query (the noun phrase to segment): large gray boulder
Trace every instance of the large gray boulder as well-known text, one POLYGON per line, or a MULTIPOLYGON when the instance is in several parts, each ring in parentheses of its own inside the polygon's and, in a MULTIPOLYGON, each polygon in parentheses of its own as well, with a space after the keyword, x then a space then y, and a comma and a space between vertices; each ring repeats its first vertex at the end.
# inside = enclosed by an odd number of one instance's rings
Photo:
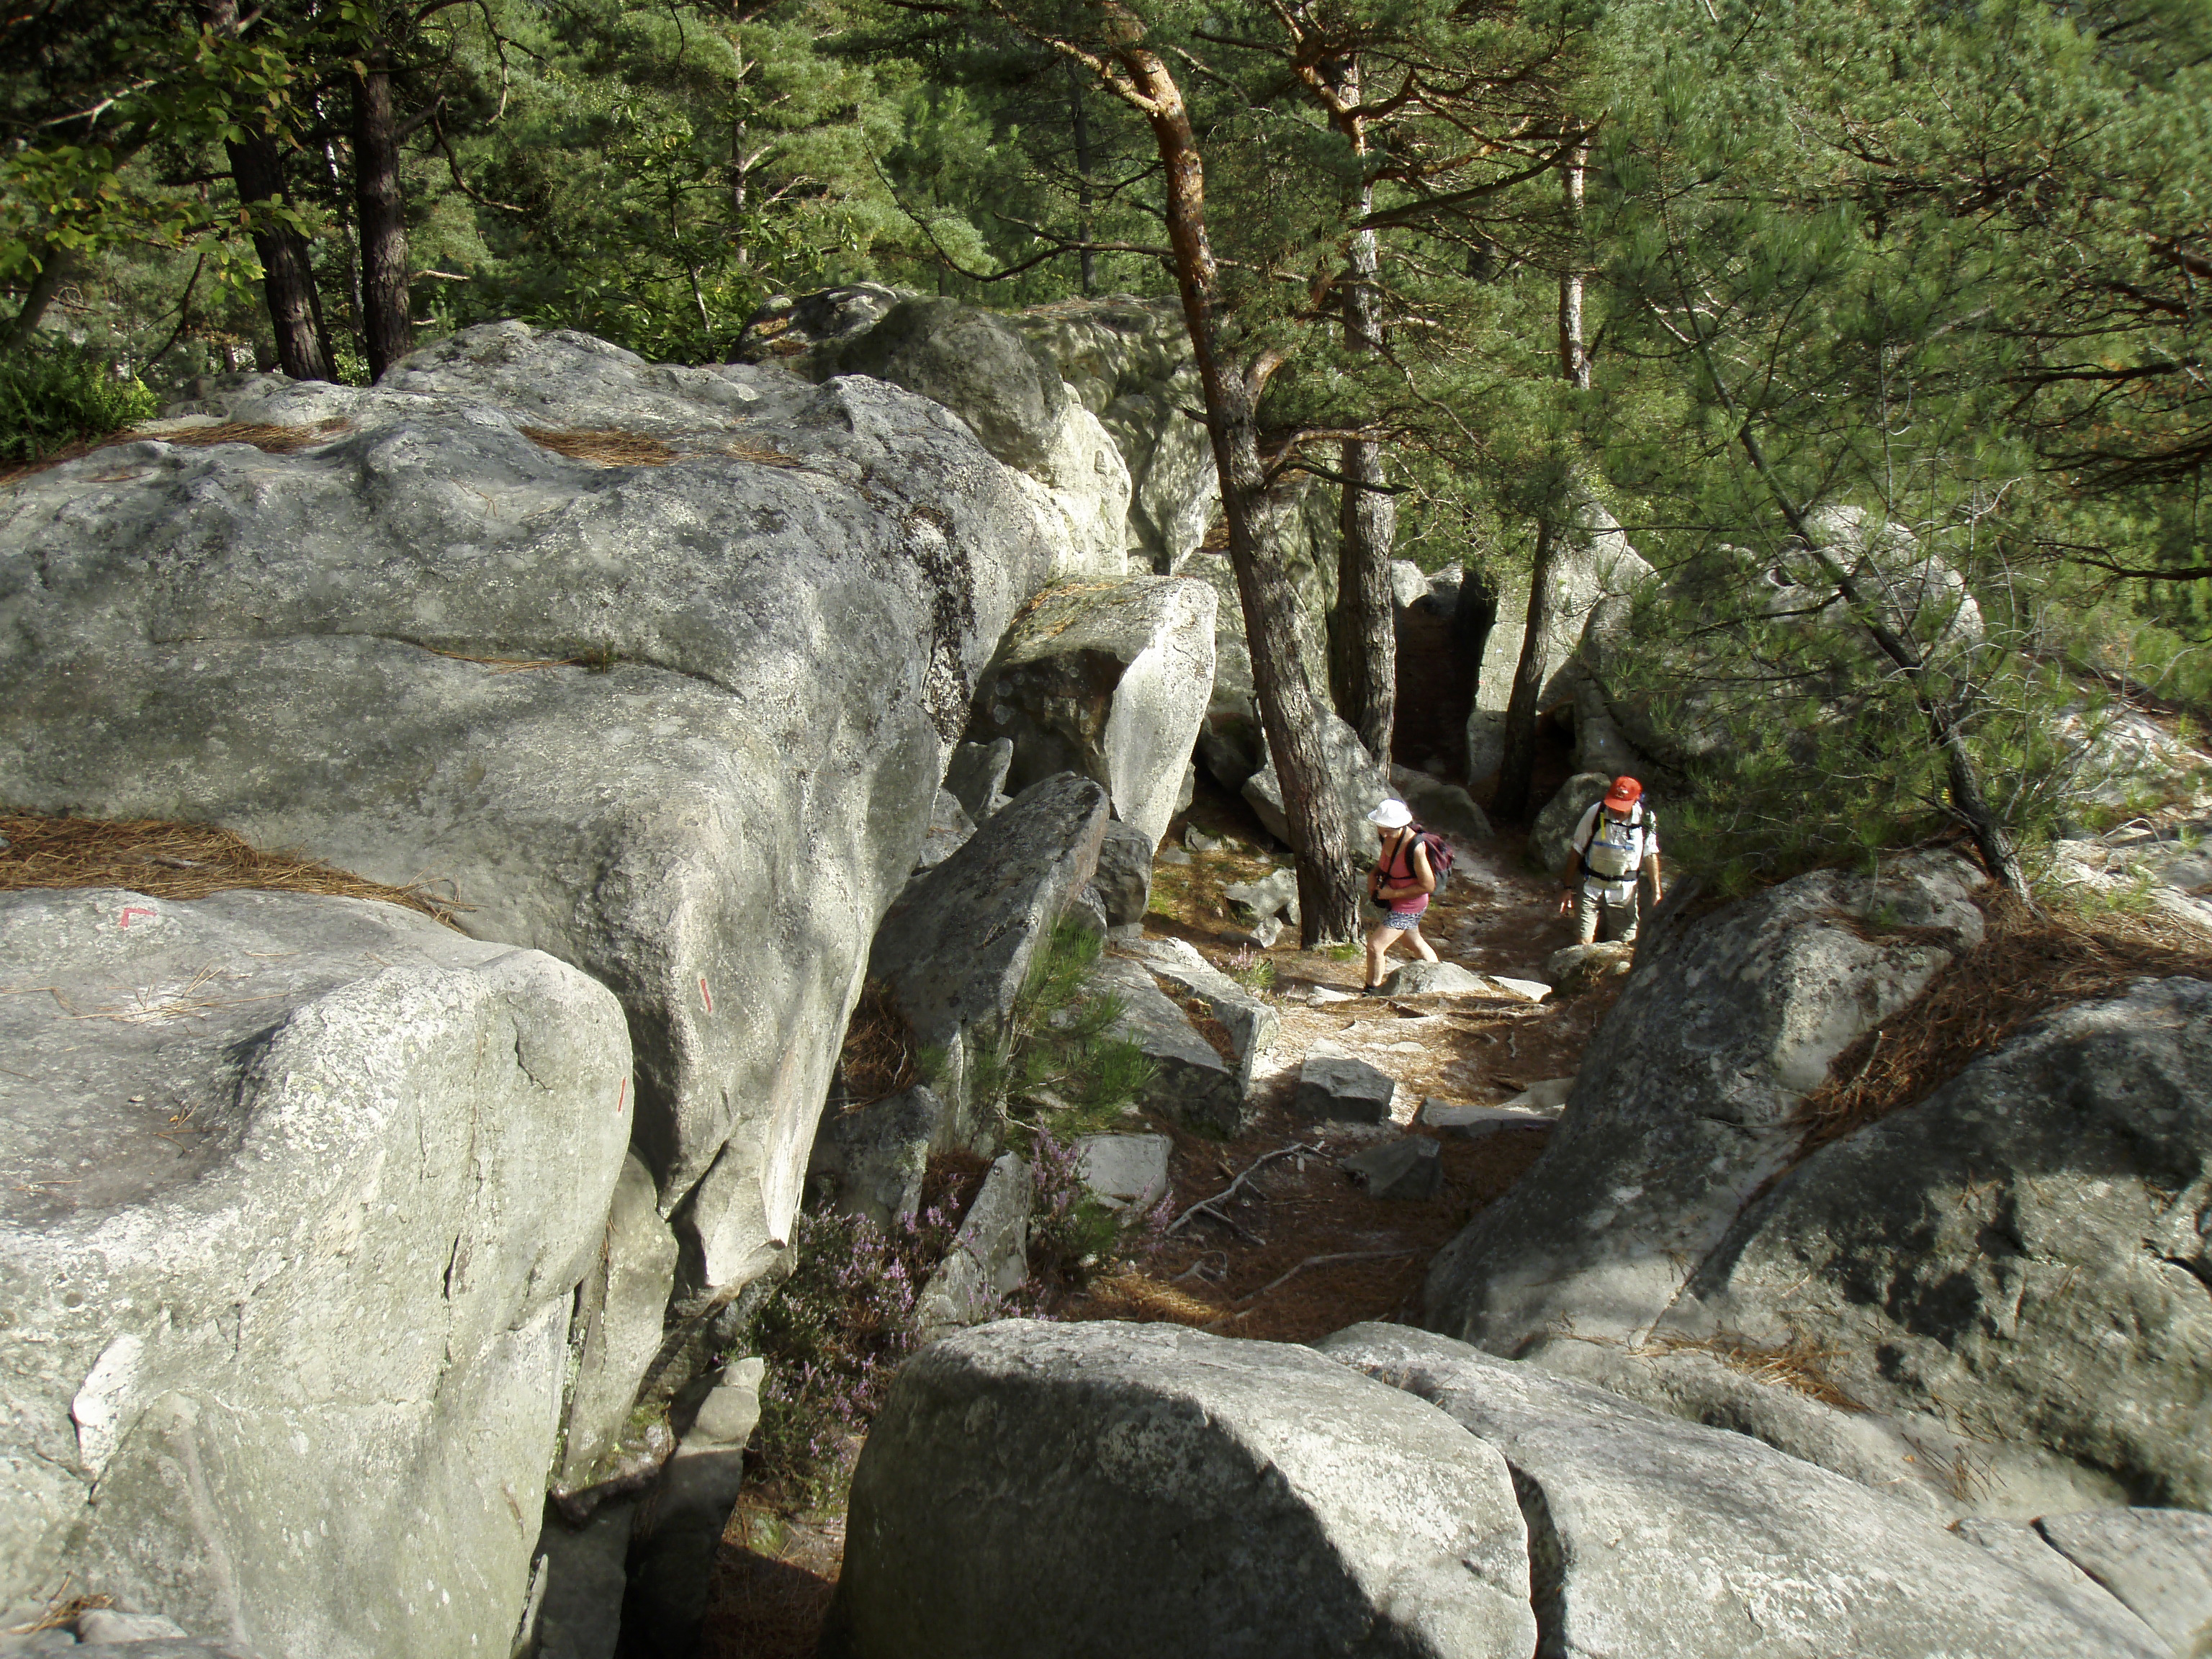
POLYGON ((628 1142, 634 1103, 623 1010, 606 989, 544 953, 471 939, 395 905, 297 894, 233 892, 185 904, 118 890, 79 890, 0 896, 0 1143, 11 1178, 0 1190, 0 1302, 8 1310, 0 1384, 0 1623, 20 1623, 61 1583, 266 1655, 394 1659, 425 1653, 504 1652, 514 1635, 564 1406, 577 1288, 592 1272, 628 1142))
POLYGON ((2212 1509, 2212 1251, 2200 1226, 2212 1148, 2212 981, 2174 978, 2056 1013, 1917 1103, 1825 1146, 1787 1170, 1705 1255, 1652 1334, 1657 1342, 1706 1340, 1720 1332, 1757 1347, 1805 1341, 1835 1356, 1826 1365, 1837 1387, 1863 1407, 1906 1424, 1948 1420, 1980 1443, 1966 1449, 1991 1497, 2027 1479, 2017 1448, 2039 1448, 2062 1465, 2026 1489, 2037 1508, 2062 1508, 2147 1492, 2187 1509, 2212 1509))
POLYGON ((38 810, 217 820, 264 845, 296 847, 379 880, 450 883, 471 934, 550 951, 608 983, 629 1012, 638 1058, 637 1146, 685 1239, 689 1279, 723 1291, 760 1273, 787 1237, 815 1123, 877 920, 912 871, 943 764, 965 724, 974 683, 1018 607, 1054 579, 1118 574, 1121 558, 1080 554, 1040 483, 998 463, 938 404, 854 376, 815 389, 776 369, 659 368, 588 337, 504 324, 468 330, 402 362, 373 390, 242 375, 204 387, 205 416, 287 426, 315 441, 294 453, 135 442, 19 481, 0 509, 0 799, 38 810), (659 456, 666 465, 603 463, 599 454, 659 456))
POLYGON ((2068 1587, 2028 1575, 1903 1504, 1742 1437, 1671 1419, 1604 1392, 1401 1326, 1358 1325, 1318 1345, 1327 1356, 1433 1403, 1505 1458, 1528 1523, 1539 1653, 1575 1659, 1632 1654, 1656 1659, 1762 1659, 1784 1653, 1848 1656, 1856 1659, 2148 1659, 2164 1648, 2131 1613, 2093 1587, 2068 1587))
POLYGON ((1073 394, 1112 435, 1132 483, 1126 539, 1131 556, 1163 575, 1177 570, 1203 539, 1218 509, 1218 474, 1203 422, 1192 415, 1204 404, 1184 319, 1177 301, 1118 295, 1096 300, 1068 300, 1012 313, 1005 320, 1050 359, 1073 394))
MULTIPOLYGON (((1324 705, 1317 708, 1330 803, 1335 806, 1344 834, 1355 850, 1372 846, 1376 833, 1365 816, 1384 799, 1395 798, 1395 790, 1386 771, 1368 752, 1350 725, 1324 705)), ((1270 754, 1259 771, 1245 781, 1241 792, 1269 833, 1287 844, 1291 836, 1274 760, 1270 754)))
POLYGON ((935 1085, 947 1109, 933 1139, 937 1147, 969 1144, 991 1127, 977 1118, 967 1081, 975 1054, 1002 1046, 1031 968, 1069 904, 1091 880, 1109 817, 1106 792, 1090 780, 1063 773, 1033 785, 990 819, 951 859, 915 878, 884 917, 870 958, 868 974, 888 983, 892 1002, 910 1024, 920 1045, 942 1052, 944 1066, 935 1085))
POLYGON ((2035 1528, 2052 1548, 2117 1596, 2186 1659, 2197 1659, 2212 1650, 2212 1515, 2190 1510, 2138 1507, 2042 1516, 2035 1528))
POLYGON ((1464 844, 1489 840, 1494 832, 1485 812, 1467 791, 1419 770, 1393 765, 1388 770, 1394 794, 1406 803, 1423 826, 1443 835, 1451 841, 1464 844))
MULTIPOLYGON (((1613 774, 1579 773, 1571 776, 1538 813, 1528 840, 1528 856, 1547 873, 1557 878, 1574 858, 1572 835, 1583 814, 1601 799, 1611 786, 1613 774)), ((1665 830, 1662 824, 1662 850, 1665 830)))
POLYGON ((1118 1000, 1122 1011, 1110 1034, 1117 1039, 1134 1043, 1153 1065, 1152 1079, 1139 1094, 1138 1101, 1180 1121, 1228 1138, 1248 1127, 1255 1107, 1249 1094, 1249 1066, 1226 1060, 1193 1025, 1183 1010, 1159 989, 1150 973, 1138 962, 1108 956, 1093 966, 1089 982, 1094 990, 1118 1000))
POLYGON ((1503 1460, 1431 1407, 1297 1346, 1228 1340, 1169 1325, 1008 1322, 946 1339, 907 1362, 872 1431, 854 1477, 844 1566, 823 1650, 827 1659, 917 1659, 1050 1651, 1065 1658, 1192 1656, 1403 1656, 1425 1659, 1524 1659, 1535 1643, 1523 1526, 1503 1460))
POLYGON ((1583 1335, 1633 1345, 1642 1340, 1760 1185, 1791 1162, 1802 1135, 1792 1115, 1846 1044, 1909 1002, 1954 953, 1979 940, 1983 918, 1968 896, 1980 878, 1962 859, 1941 854, 1893 863, 1879 880, 1833 872, 1812 872, 1662 934, 1652 943, 1585 1053, 1558 1131, 1536 1165, 1436 1257, 1425 1292, 1430 1322, 1495 1352, 1514 1353, 1565 1320, 1583 1335), (1911 930, 1883 934, 1865 923, 1876 915, 1911 930))
POLYGON ((932 1143, 939 1138, 947 1119, 946 1106, 933 1089, 919 1085, 885 1098, 855 1107, 825 1111, 809 1166, 810 1179, 822 1176, 835 1182, 836 1207, 885 1228, 917 1212, 932 1143))
POLYGON ((1016 621, 977 688, 970 738, 981 743, 1011 738, 1014 752, 1007 787, 1018 790, 1057 772, 1076 771, 1108 788, 1117 816, 1157 846, 1170 821, 1213 675, 1213 592, 1202 583, 1179 578, 1139 577, 1115 584, 1078 584, 1046 592, 1016 621))

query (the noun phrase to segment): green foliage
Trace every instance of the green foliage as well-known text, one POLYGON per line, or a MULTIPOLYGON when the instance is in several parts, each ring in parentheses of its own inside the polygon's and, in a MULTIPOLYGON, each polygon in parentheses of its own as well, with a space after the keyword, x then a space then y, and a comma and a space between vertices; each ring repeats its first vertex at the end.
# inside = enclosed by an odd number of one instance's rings
POLYGON ((1103 947, 1097 934, 1062 921, 1034 961, 1005 1042, 998 1052, 982 1051, 971 1060, 970 1085, 978 1102, 1006 1112, 1016 1140, 1027 1143, 1031 1125, 1046 1123, 1061 1140, 1110 1127, 1150 1083, 1157 1068, 1136 1044, 1110 1035, 1126 1011, 1117 997, 1090 990, 1087 979, 1103 947))
POLYGON ((65 343, 0 358, 0 462, 34 460, 79 441, 101 436, 151 417, 158 411, 154 396, 137 380, 118 375, 111 358, 89 349, 65 343))

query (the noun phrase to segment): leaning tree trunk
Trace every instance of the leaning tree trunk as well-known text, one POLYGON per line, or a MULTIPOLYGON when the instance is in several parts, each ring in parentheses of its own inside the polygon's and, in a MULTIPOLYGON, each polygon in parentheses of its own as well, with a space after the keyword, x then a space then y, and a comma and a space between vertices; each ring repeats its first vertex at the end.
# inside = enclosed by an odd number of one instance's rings
POLYGON ((357 222, 360 244, 364 348, 372 380, 380 380, 390 366, 412 349, 407 246, 397 130, 389 64, 380 58, 372 57, 354 77, 354 139, 357 222))
POLYGON ((0 343, 0 353, 12 353, 29 344, 46 309, 64 284, 74 262, 69 251, 42 243, 40 270, 34 276, 17 313, 9 322, 4 343, 0 343))
POLYGON ((1534 755, 1534 732, 1545 672, 1545 642, 1556 606, 1556 577, 1560 536, 1554 515, 1540 519, 1531 575, 1526 629, 1506 711, 1503 757, 1492 807, 1503 817, 1519 817, 1528 811, 1534 755))
POLYGON ((1217 466, 1231 562, 1246 628, 1263 729, 1276 769, 1298 869, 1303 943, 1308 948, 1353 937, 1358 932, 1362 864, 1352 849, 1328 771, 1316 705, 1298 663, 1296 595, 1273 555, 1279 534, 1259 454, 1255 408, 1269 365, 1257 362, 1247 376, 1230 371, 1222 360, 1214 320, 1218 277, 1206 227, 1202 161, 1180 91, 1159 56, 1139 45, 1142 25, 1125 11, 1116 19, 1127 33, 1115 55, 1141 97, 1165 175, 1166 222, 1183 310, 1202 388, 1207 428, 1217 466))
MULTIPOLYGON (((1395 615, 1389 566, 1395 537, 1395 501, 1379 488, 1384 481, 1380 445, 1358 438, 1342 442, 1338 596, 1329 629, 1331 695, 1338 710, 1382 766, 1389 766, 1396 692, 1395 615)), ((1355 359, 1380 350, 1376 283, 1379 269, 1376 233, 1365 229, 1353 232, 1341 289, 1345 347, 1355 359)), ((1358 155, 1364 156, 1367 147, 1359 114, 1359 71, 1356 59, 1345 60, 1334 86, 1341 113, 1334 121, 1358 155)), ((1356 223, 1372 211, 1373 189, 1364 179, 1352 203, 1356 223)))

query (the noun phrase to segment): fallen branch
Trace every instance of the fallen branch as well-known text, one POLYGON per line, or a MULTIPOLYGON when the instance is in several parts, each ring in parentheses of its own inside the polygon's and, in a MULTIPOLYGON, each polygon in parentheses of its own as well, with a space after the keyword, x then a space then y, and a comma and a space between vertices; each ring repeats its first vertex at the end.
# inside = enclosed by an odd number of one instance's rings
POLYGON ((1323 1154, 1322 1146, 1298 1142, 1263 1155, 1233 1181, 1231 1186, 1219 1194, 1192 1204, 1169 1225, 1164 1236, 1172 1236, 1187 1222, 1203 1212, 1242 1234, 1243 1231, 1218 1206, 1226 1202, 1263 1167, 1272 1162, 1297 1153, 1323 1154))
POLYGON ((1335 1253, 1316 1255, 1302 1261, 1259 1290, 1241 1299, 1253 1304, 1235 1314, 1213 1322, 1203 1328, 1211 1330, 1240 1319, 1256 1310, 1259 1301, 1308 1267, 1364 1261, 1404 1259, 1419 1255, 1416 1249, 1335 1253))

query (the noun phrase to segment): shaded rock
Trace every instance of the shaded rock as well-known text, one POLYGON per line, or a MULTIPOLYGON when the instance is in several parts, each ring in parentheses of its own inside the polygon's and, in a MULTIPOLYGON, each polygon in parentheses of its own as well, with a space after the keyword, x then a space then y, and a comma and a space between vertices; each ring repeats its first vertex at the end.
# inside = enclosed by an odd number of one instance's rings
POLYGON ((1537 815, 1528 836, 1528 856, 1547 874, 1558 878, 1573 856, 1571 839, 1582 815, 1601 799, 1612 785, 1613 774, 1579 773, 1570 778, 1537 815))
POLYGON ((1637 1345, 1679 1293, 1691 1269, 1713 1250, 1753 1192, 1795 1157, 1802 1132, 1793 1121, 1800 1100, 1826 1078, 1828 1062, 1854 1038, 1909 1002, 1942 966, 1981 936, 1982 917, 1967 896, 1981 878, 1963 860, 1947 854, 1911 857, 1887 866, 1881 881, 1833 872, 1812 872, 1669 931, 1646 946, 1646 971, 1633 975, 1587 1049, 1559 1129, 1540 1162, 1435 1259, 1425 1294, 1431 1319, 1494 1352, 1516 1352, 1567 1317, 1583 1334, 1637 1345), (1879 934, 1856 919, 1878 914, 1910 925, 1911 933, 1879 934))
POLYGON ((1127 954, 1155 975, 1204 1000, 1212 1015, 1229 1033, 1248 1094, 1254 1056, 1273 1039, 1280 1025, 1277 1010, 1210 963, 1188 941, 1177 939, 1147 939, 1127 947, 1127 954))
POLYGON ((941 1098, 924 1085, 861 1107, 824 1112, 809 1172, 835 1178, 837 1207, 885 1227, 918 1210, 929 1151, 945 1134, 949 1111, 941 1098))
POLYGON ((513 1640, 562 1407, 576 1288, 597 1260, 630 1130, 629 1051, 621 1009, 607 989, 545 954, 476 941, 390 903, 246 890, 185 902, 88 888, 0 896, 0 984, 52 988, 0 1000, 0 1147, 12 1178, 0 1192, 0 1303, 8 1311, 0 1434, 9 1501, 0 1508, 0 1612, 21 1623, 64 1577, 193 1631, 219 1630, 270 1651, 376 1656, 502 1650, 513 1640))
POLYGON ((1404 964, 1389 975, 1382 987, 1387 995, 1396 996, 1484 994, 1491 989, 1488 981, 1456 964, 1443 961, 1433 963, 1416 960, 1404 964))
MULTIPOLYGON (((1351 726, 1324 706, 1318 709, 1327 775, 1346 836, 1352 848, 1369 848, 1375 840, 1373 828, 1365 822, 1366 814, 1395 793, 1385 773, 1369 754, 1351 726)), ((1279 781, 1270 756, 1255 775, 1243 782, 1241 792, 1270 835, 1287 844, 1290 832, 1283 808, 1279 781)))
POLYGON ((1192 853, 1209 853, 1219 850, 1223 845, 1222 841, 1193 826, 1187 825, 1184 833, 1184 845, 1192 853))
POLYGON ((1193 854, 1183 848, 1170 842, 1163 844, 1155 855, 1155 861, 1176 867, 1187 867, 1193 862, 1193 854))
POLYGON ((1471 783, 1478 784, 1495 775, 1502 766, 1505 745, 1505 714, 1502 708, 1477 707, 1469 715, 1466 731, 1467 775, 1471 783))
POLYGON ((758 1424, 761 1413, 760 1392, 765 1372, 765 1361, 757 1357, 744 1358, 724 1366, 714 1384, 698 1407, 684 1443, 744 1448, 758 1424))
POLYGON ((1425 1136, 1407 1135, 1376 1145, 1343 1160, 1340 1167, 1361 1177, 1370 1196, 1380 1200, 1422 1199, 1433 1197, 1443 1187, 1439 1143, 1425 1136))
POLYGON ((1006 783, 1014 753, 1012 739, 1002 738, 988 744, 963 742, 956 746, 946 770, 943 788, 952 795, 973 823, 979 823, 992 814, 1006 791, 1006 783))
POLYGON ((1255 880, 1231 884, 1222 888, 1222 896, 1237 915, 1249 922, 1284 915, 1294 925, 1298 921, 1298 896, 1296 871, 1284 866, 1255 880))
MULTIPOLYGON (((1584 641, 1592 613, 1610 596, 1630 595, 1654 575, 1652 567, 1636 552, 1615 520, 1597 502, 1584 501, 1554 556, 1554 611, 1540 643, 1540 663, 1547 691, 1539 712, 1549 712, 1561 699, 1553 686, 1562 670, 1573 667, 1578 647, 1584 641)), ((1506 705, 1524 641, 1528 601, 1527 574, 1513 573, 1498 586, 1493 623, 1486 635, 1477 679, 1477 710, 1502 712, 1506 705)), ((1468 777, 1477 781, 1488 774, 1470 762, 1468 777)), ((1476 734, 1471 723, 1468 737, 1472 751, 1476 734)))
POLYGON ((870 958, 869 973, 890 984, 892 1001, 912 1025, 920 1043, 945 1049, 947 1066, 940 1086, 948 1110, 938 1145, 964 1144, 976 1131, 966 1089, 966 1059, 977 1042, 994 1048, 1002 1042, 1032 962, 1069 902, 1091 879, 1110 808, 1103 788, 1086 779, 1064 774, 1034 785, 988 821, 951 859, 913 880, 884 916, 870 958))
POLYGON ((1154 1076, 1138 1096, 1139 1102, 1183 1121, 1229 1137, 1247 1126, 1249 1111, 1245 1084, 1249 1071, 1229 1062, 1192 1025, 1185 1012, 1159 989, 1148 971, 1136 961, 1106 957, 1092 969, 1091 988, 1117 998, 1123 1012, 1111 1031, 1115 1037, 1134 1043, 1154 1064, 1154 1076))
POLYGON ((1553 990, 1563 997, 1572 997, 1586 992, 1605 980, 1626 975, 1634 965, 1635 946, 1620 942, 1595 942, 1589 945, 1571 945, 1553 952, 1546 960, 1543 972, 1553 990))
POLYGON ((1139 830, 1117 820, 1107 825, 1092 882, 1101 897, 1103 911, 1110 927, 1141 922, 1148 907, 1154 843, 1139 830))
POLYGON ((586 336, 507 323, 467 329, 403 361, 374 389, 240 375, 205 382, 186 413, 331 432, 295 453, 144 441, 20 481, 0 531, 0 597, 21 619, 0 646, 0 798, 28 809, 210 821, 396 884, 434 872, 463 896, 467 932, 557 955, 613 988, 631 1016, 639 1059, 637 1146, 686 1242, 687 1288, 741 1285, 774 1259, 797 1202, 805 1156, 875 922, 911 872, 948 747, 965 725, 973 686, 1018 606, 1052 580, 1119 574, 1121 554, 1082 554, 1044 485, 990 459, 965 425, 933 402, 858 377, 814 388, 778 370, 660 367, 586 336), (533 442, 523 428, 633 434, 667 447, 667 465, 608 465, 533 442), (574 664, 507 674, 474 659, 574 664))
POLYGON ((2024 1574, 1901 1504, 1747 1438, 1672 1419, 1595 1389, 1401 1326, 1355 1325, 1319 1345, 1322 1352, 1432 1402, 1505 1457, 1528 1525, 1534 1601, 1546 1651, 1577 1656, 1630 1652, 1721 1659, 1793 1650, 1875 1659, 1922 1659, 1937 1652, 1963 1659, 2074 1659, 2088 1653, 2144 1659, 2159 1651, 2108 1599, 2065 1589, 2024 1574))
POLYGON ((1108 789, 1117 817, 1157 846, 1172 816, 1214 672, 1212 641, 1214 593, 1203 583, 1176 578, 1139 577, 1113 584, 1090 583, 1050 590, 1015 621, 976 690, 970 736, 987 742, 1006 737, 1015 745, 1009 785, 1019 789, 1064 769, 1090 777, 1108 789))
POLYGON ((845 1566, 823 1650, 827 1659, 918 1659, 1034 1650, 1041 1630, 1063 1659, 1139 1654, 1405 1655, 1521 1657, 1534 1647, 1522 1528, 1502 1460, 1437 1413, 1294 1346, 1231 1341, 1167 1325, 1005 1323, 941 1341, 905 1364, 863 1450, 854 1478, 845 1566))
POLYGON ((751 1358, 727 1367, 700 1407, 706 1425, 695 1422, 663 1468, 649 1497, 635 1510, 629 1540, 618 1652, 642 1656, 691 1652, 697 1644, 711 1597, 714 1565, 743 1483, 744 1442, 757 1423, 763 1362, 751 1358))
POLYGON ((1494 833, 1486 814, 1464 788, 1444 782, 1425 772, 1394 765, 1389 771, 1395 793, 1407 803, 1419 823, 1443 835, 1449 841, 1463 843, 1490 840, 1494 833))
POLYGON ((1389 571, 1394 605, 1398 610, 1407 610, 1430 594, 1430 586, 1428 575, 1411 561, 1396 560, 1390 562, 1389 571))
POLYGON ((916 291, 864 281, 799 295, 775 295, 763 303, 741 331, 732 360, 747 364, 790 361, 817 345, 866 332, 901 301, 917 297, 916 291))
POLYGON ((1335 1043, 1322 1041, 1313 1043, 1301 1068, 1292 1105, 1293 1115, 1308 1119, 1338 1119, 1358 1122, 1378 1123, 1389 1121, 1397 1084, 1387 1074, 1355 1057, 1335 1043))
POLYGON ((975 825, 957 799, 942 787, 937 792, 915 867, 919 871, 933 867, 958 849, 974 834, 975 825))
POLYGON ((995 1318, 1001 1299, 1026 1279, 1028 1224, 1035 1197, 1035 1176, 1028 1162, 1008 1152, 994 1162, 944 1260, 916 1298, 915 1318, 925 1343, 948 1331, 995 1318))
POLYGON ((2132 1508, 2042 1516, 2034 1525, 2053 1548, 2113 1594, 2180 1655, 2193 1659, 2212 1649, 2212 1516, 2183 1510, 2132 1508))
POLYGON ((601 1463, 620 1438, 644 1374, 659 1348, 677 1265, 678 1243, 658 1212, 652 1176, 633 1153, 626 1157, 609 1208, 598 1261, 580 1287, 570 1337, 582 1341, 566 1421, 562 1459, 553 1484, 567 1490, 587 1486, 602 1476, 601 1463))
POLYGON ((1517 1093, 1503 1104, 1508 1109, 1544 1112, 1555 1118, 1563 1111, 1574 1087, 1576 1079, 1569 1077, 1540 1081, 1517 1093))
POLYGON ((550 1505, 532 1565, 543 1583, 535 1629, 525 1652, 529 1659, 616 1659, 627 1582, 626 1561, 637 1501, 629 1498, 600 1504, 580 1527, 569 1527, 550 1505))
POLYGON ((1070 900, 1062 917, 1062 921, 1103 940, 1110 936, 1115 927, 1108 919, 1106 902, 1095 883, 1088 883, 1070 900))
MULTIPOLYGON (((2191 1507, 2212 1504, 2212 1458, 2201 1357, 2212 1351, 2212 1255, 2188 1201, 2172 1198, 2203 1179, 2212 1139, 2212 982, 2173 979, 2141 983, 2126 997, 2057 1012, 1917 1103, 1821 1147, 1784 1174, 1700 1262, 1654 1334, 1698 1339, 1721 1329, 1766 1346, 1801 1339, 1838 1352, 1829 1371, 1852 1400, 1909 1425, 1931 1419, 1972 1425, 1974 1489, 1987 1505, 2051 1510, 2151 1491, 2191 1507), (2130 1310, 2125 1328, 2114 1328, 2114 1308, 2130 1310)), ((1896 1478, 1912 1474, 1900 1451, 1896 1478)))
POLYGON ((1086 1188, 1109 1207, 1143 1212, 1157 1204, 1169 1191, 1169 1163, 1173 1144, 1168 1136, 1155 1134, 1109 1134, 1082 1136, 1073 1144, 1079 1172, 1086 1188))

